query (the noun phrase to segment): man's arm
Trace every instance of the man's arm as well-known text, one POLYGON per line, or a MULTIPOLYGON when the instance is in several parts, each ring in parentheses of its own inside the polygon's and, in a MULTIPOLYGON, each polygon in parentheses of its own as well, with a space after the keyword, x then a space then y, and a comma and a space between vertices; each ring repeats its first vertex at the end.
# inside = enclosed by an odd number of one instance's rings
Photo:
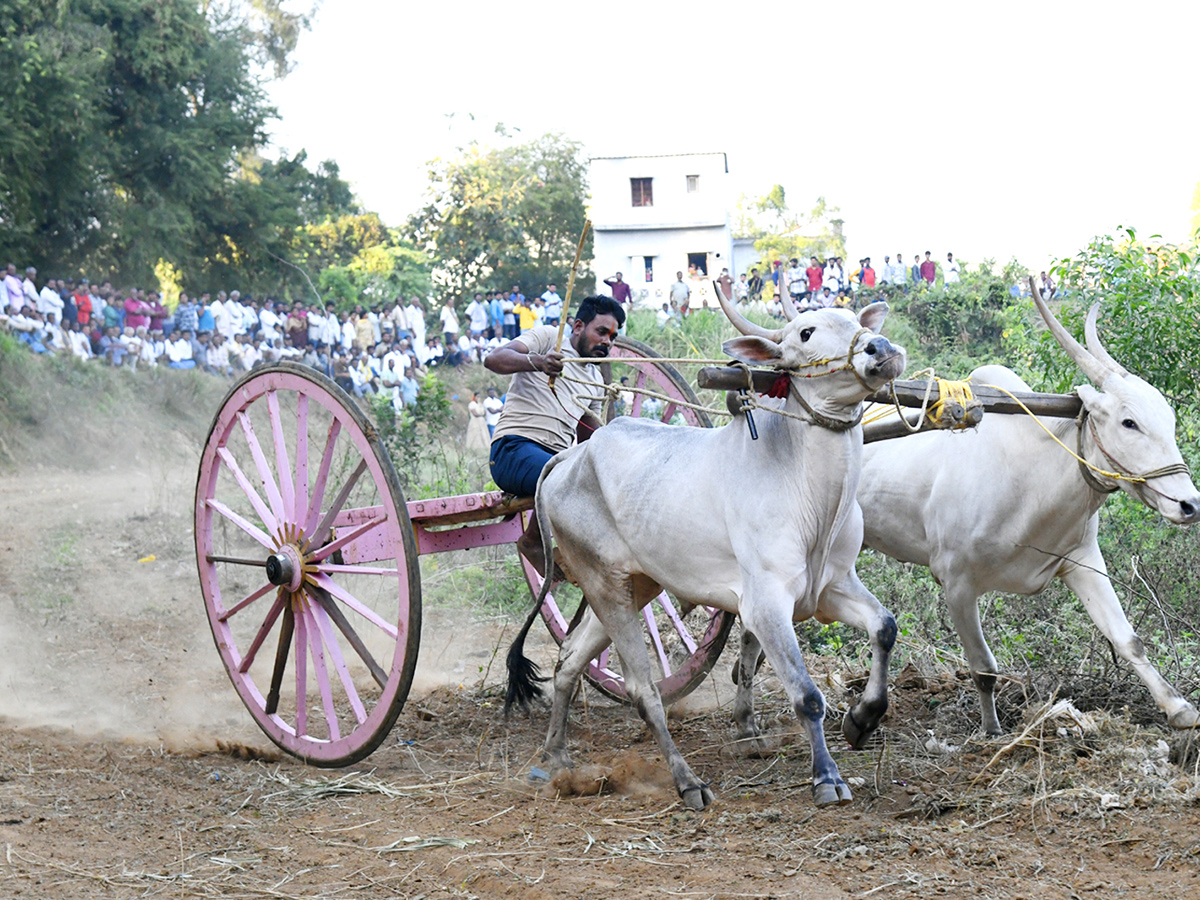
POLYGON ((528 347, 519 340, 514 340, 491 352, 484 361, 485 368, 498 374, 509 375, 524 372, 538 371, 553 377, 561 374, 563 369, 562 354, 554 351, 543 354, 531 353, 528 347))
POLYGON ((578 444, 588 440, 602 424, 598 418, 590 412, 585 412, 581 417, 576 426, 576 438, 578 444))

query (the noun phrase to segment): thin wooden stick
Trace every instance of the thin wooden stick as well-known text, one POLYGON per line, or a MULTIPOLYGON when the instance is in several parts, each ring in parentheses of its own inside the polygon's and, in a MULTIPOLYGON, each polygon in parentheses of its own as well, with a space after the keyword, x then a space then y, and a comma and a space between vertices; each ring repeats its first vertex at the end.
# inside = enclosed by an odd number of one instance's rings
MULTIPOLYGON (((572 295, 578 267, 582 254, 585 241, 592 224, 590 219, 585 219, 585 223, 578 243, 576 252, 569 276, 566 294, 560 315, 560 319, 555 351, 561 353, 565 324, 568 317, 572 295)), ((553 390, 556 377, 551 376, 549 380, 549 386, 553 390)))

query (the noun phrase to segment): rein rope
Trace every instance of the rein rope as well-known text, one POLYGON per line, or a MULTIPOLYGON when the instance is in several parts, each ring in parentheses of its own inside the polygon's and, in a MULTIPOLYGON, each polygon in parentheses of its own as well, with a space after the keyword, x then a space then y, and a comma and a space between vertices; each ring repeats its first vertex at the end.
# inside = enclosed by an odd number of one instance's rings
MULTIPOLYGON (((818 412, 806 401, 791 381, 791 377, 812 378, 822 377, 849 370, 866 389, 873 390, 853 366, 854 347, 862 335, 871 333, 869 329, 860 327, 850 340, 847 354, 816 360, 796 366, 776 369, 779 374, 774 385, 766 396, 778 399, 787 398, 789 391, 796 399, 806 415, 799 415, 771 405, 763 405, 752 393, 752 375, 749 365, 740 361, 679 358, 646 357, 653 364, 670 363, 716 365, 731 365, 742 369, 746 377, 746 390, 740 391, 739 412, 761 410, 837 432, 849 431, 863 421, 863 405, 859 403, 855 415, 848 419, 841 419, 818 412), (829 365, 843 359, 842 365, 819 372, 807 373, 800 370, 829 365)), ((717 409, 685 401, 642 387, 622 386, 618 384, 602 384, 563 373, 559 377, 563 380, 594 387, 601 387, 607 399, 616 402, 621 392, 636 393, 664 401, 675 406, 688 408, 719 416, 732 416, 728 409, 717 409)), ((585 364, 597 362, 594 358, 569 357, 562 359, 564 363, 585 364)), ((575 394, 572 399, 588 401, 596 398, 588 394, 575 394)))

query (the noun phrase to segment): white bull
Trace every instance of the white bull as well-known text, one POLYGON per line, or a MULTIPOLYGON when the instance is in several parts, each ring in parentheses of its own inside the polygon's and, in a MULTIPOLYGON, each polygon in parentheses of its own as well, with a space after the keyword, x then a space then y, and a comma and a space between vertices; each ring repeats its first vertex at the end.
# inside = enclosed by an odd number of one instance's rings
MULTIPOLYGON (((1055 337, 1099 390, 1085 384, 1077 389, 1085 411, 1079 420, 1050 420, 1048 426, 1058 439, 1079 453, 1094 469, 1077 462, 1028 416, 987 414, 976 431, 959 434, 930 432, 867 445, 858 496, 865 515, 865 544, 902 561, 928 566, 943 588, 954 626, 964 645, 979 694, 984 728, 990 734, 1002 733, 993 698, 999 668, 984 638, 978 614, 978 597, 989 590, 1036 595, 1058 576, 1079 597, 1089 614, 1120 656, 1130 662, 1176 729, 1200 726, 1198 711, 1156 671, 1120 605, 1097 542, 1098 511, 1109 493, 1123 489, 1175 524, 1189 524, 1200 518, 1200 499, 1175 441, 1175 415, 1159 391, 1123 368, 1104 349, 1096 332, 1097 307, 1091 309, 1085 326, 1086 350, 1064 329, 1034 290, 1034 300, 1055 337)), ((1030 388, 1008 368, 987 365, 973 372, 970 380, 1018 392, 1030 388)), ((743 641, 743 655, 753 662, 760 656, 752 636, 743 641)), ((741 679, 738 703, 747 703, 748 682, 741 679)))
MULTIPOLYGON (((1200 519, 1200 497, 1175 442, 1175 414, 1159 391, 1118 364, 1101 345, 1096 332, 1097 307, 1090 310, 1085 329, 1088 348, 1081 346, 1051 313, 1034 288, 1034 300, 1055 337, 1093 384, 1076 388, 1085 409, 1079 420, 1049 420, 1050 430, 1096 469, 1083 467, 1058 445, 1027 415, 986 415, 976 432, 961 434, 926 433, 868 445, 858 495, 865 512, 865 544, 899 560, 928 566, 944 591, 955 629, 962 640, 979 694, 985 731, 997 735, 1001 730, 993 699, 998 666, 983 636, 978 613, 978 597, 989 590, 1036 595, 1058 576, 1072 590, 1119 655, 1130 662, 1170 721, 1177 728, 1195 727, 1200 720, 1196 709, 1156 671, 1118 601, 1097 542, 1098 511, 1109 493, 1123 489, 1173 523, 1186 524, 1200 519)), ((971 380, 1017 391, 1030 390, 1010 369, 990 365, 972 372, 971 380)))
MULTIPOLYGON (((620 655, 629 696, 658 741, 684 803, 699 810, 712 802, 712 791, 696 777, 672 741, 642 635, 639 610, 664 588, 684 602, 735 612, 759 636, 808 735, 813 755, 813 792, 818 806, 849 802, 851 795, 824 743, 824 698, 806 670, 791 623, 796 620, 842 621, 868 631, 873 651, 872 673, 860 702, 843 721, 843 732, 854 746, 862 746, 886 712, 887 662, 897 633, 893 617, 860 582, 853 568, 862 540, 862 515, 855 497, 862 451, 861 404, 867 394, 903 372, 905 353, 876 334, 888 310, 883 303, 868 307, 856 318, 846 310, 807 311, 774 332, 752 324, 731 308, 718 291, 725 312, 745 336, 726 342, 725 351, 745 363, 770 365, 789 373, 785 415, 760 414, 756 441, 741 420, 720 429, 684 429, 623 417, 596 432, 589 441, 553 458, 544 471, 537 492, 537 513, 542 523, 547 559, 553 534, 561 568, 581 588, 591 608, 562 644, 554 678, 554 700, 543 756, 554 766, 570 765, 565 743, 568 706, 583 669, 611 641, 620 655)), ((538 692, 536 674, 521 648, 536 608, 509 653, 510 701, 522 702, 538 692)), ((745 708, 738 722, 741 735, 757 737, 752 709, 745 708)))

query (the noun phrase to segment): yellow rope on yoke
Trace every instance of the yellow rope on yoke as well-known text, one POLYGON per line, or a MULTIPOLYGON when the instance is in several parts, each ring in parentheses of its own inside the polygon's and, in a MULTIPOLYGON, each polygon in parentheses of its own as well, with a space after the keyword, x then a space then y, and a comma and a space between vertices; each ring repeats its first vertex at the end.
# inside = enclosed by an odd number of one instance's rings
MULTIPOLYGON (((939 400, 930 407, 927 413, 928 418, 935 424, 939 423, 946 404, 950 402, 956 402, 965 410, 973 397, 968 381, 961 381, 949 380, 934 376, 939 389, 939 400)), ((959 430, 969 427, 964 421, 952 427, 959 430)))

